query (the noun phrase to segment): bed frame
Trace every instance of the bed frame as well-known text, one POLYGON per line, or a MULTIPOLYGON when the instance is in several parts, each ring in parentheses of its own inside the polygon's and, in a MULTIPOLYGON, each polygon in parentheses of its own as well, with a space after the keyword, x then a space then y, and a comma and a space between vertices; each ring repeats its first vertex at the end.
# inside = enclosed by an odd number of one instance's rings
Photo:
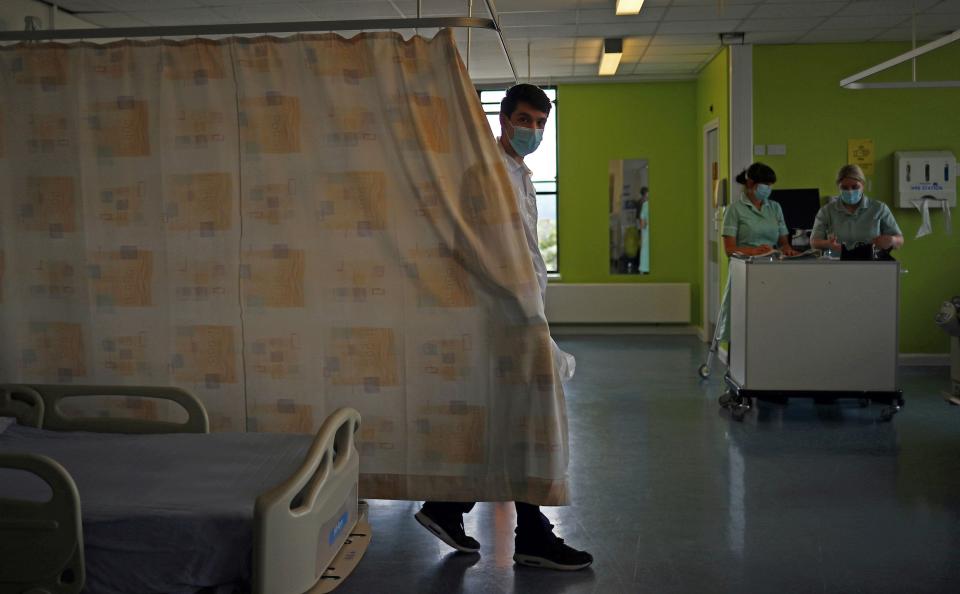
MULTIPOLYGON (((359 454, 354 445, 361 418, 356 410, 342 407, 329 416, 320 427, 302 464, 290 478, 257 498, 254 512, 252 593, 259 594, 318 594, 331 591, 357 566, 371 538, 365 503, 358 501, 359 454)), ((73 594, 81 592, 85 579, 81 516, 81 499, 73 480, 63 467, 47 457, 25 453, 0 453, 0 467, 30 472, 49 485, 54 496, 47 502, 0 499, 0 594, 73 594)), ((172 387, 39 385, 0 384, 0 416, 15 416, 19 424, 56 431, 89 431, 105 433, 209 433, 209 422, 202 404, 191 393, 172 387), (187 411, 186 423, 119 418, 82 418, 63 415, 59 407, 66 399, 85 396, 123 396, 169 400, 187 411)))

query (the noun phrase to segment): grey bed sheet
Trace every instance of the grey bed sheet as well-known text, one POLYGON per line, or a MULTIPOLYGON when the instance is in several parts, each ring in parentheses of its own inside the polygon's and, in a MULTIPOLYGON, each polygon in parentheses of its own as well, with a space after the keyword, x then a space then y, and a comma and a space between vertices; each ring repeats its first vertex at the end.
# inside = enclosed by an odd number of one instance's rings
MULTIPOLYGON (((253 515, 256 497, 289 477, 302 462, 314 436, 252 433, 129 435, 48 431, 14 425, 0 431, 0 451, 42 454, 59 462, 72 476, 80 494, 87 573, 86 591, 96 594, 192 593, 208 588, 216 592, 248 590, 251 577, 253 515)), ((29 480, 9 481, 0 474, 0 496, 36 498, 38 483, 29 480)))

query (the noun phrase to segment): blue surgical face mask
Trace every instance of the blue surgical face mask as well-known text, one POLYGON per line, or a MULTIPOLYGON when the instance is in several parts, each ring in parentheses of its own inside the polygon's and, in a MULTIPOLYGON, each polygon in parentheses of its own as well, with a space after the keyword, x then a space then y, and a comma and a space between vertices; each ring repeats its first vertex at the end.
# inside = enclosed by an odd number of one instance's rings
POLYGON ((757 184, 754 189, 754 194, 756 198, 762 202, 766 202, 769 198, 772 192, 771 186, 766 184, 757 184))
POLYGON ((862 189, 857 189, 847 190, 841 189, 841 193, 840 196, 843 203, 849 205, 854 205, 858 203, 861 199, 862 195, 862 189))
POLYGON ((535 151, 541 143, 543 135, 543 129, 529 128, 519 126, 515 126, 511 123, 510 125, 513 129, 513 136, 509 140, 511 145, 514 149, 521 157, 525 157, 535 151))

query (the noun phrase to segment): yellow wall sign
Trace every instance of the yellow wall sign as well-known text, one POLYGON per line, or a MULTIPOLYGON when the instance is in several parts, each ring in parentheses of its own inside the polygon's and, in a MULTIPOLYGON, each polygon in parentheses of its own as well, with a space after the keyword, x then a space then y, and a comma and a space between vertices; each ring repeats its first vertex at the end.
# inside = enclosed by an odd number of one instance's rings
POLYGON ((871 139, 848 139, 848 163, 859 165, 866 176, 872 176, 874 173, 874 163, 875 159, 874 144, 871 139))

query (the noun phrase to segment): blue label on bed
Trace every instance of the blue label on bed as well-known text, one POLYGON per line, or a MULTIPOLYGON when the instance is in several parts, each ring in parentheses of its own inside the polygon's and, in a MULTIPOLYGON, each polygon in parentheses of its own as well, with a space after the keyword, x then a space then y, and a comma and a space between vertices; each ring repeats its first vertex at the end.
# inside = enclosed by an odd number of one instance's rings
POLYGON ((334 543, 339 535, 347 525, 349 518, 349 510, 341 516, 337 523, 331 531, 328 538, 328 544, 331 545, 334 543))

